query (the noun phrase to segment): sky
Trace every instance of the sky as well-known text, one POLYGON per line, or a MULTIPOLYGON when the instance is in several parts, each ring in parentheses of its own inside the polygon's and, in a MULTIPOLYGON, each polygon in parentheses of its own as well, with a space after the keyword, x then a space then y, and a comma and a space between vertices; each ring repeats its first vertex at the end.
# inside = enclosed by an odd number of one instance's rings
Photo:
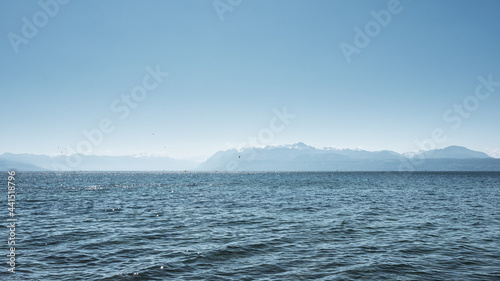
POLYGON ((392 0, 388 1, 264 0, 90 1, 23 1, 0 1, 0 72, 1 117, 3 124, 0 153, 67 154, 80 152, 99 155, 160 155, 183 159, 203 160, 219 150, 249 146, 281 145, 301 142, 317 147, 358 148, 369 150, 415 151, 459 145, 500 157, 500 43, 500 2, 495 0, 471 1, 392 0))

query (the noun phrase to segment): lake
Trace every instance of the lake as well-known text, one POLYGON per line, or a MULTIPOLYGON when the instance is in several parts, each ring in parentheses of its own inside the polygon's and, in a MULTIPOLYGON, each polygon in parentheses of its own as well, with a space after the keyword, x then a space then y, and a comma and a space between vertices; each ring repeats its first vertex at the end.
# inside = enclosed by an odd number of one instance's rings
MULTIPOLYGON (((18 172, 16 176, 16 277, 20 280, 354 280, 500 280, 500 173, 480 172, 433 172, 403 173, 363 172, 197 173, 151 172, 18 172)), ((4 267, 0 279, 10 276, 8 258, 4 255, 4 267)), ((0 233, 6 242, 10 231, 6 229, 0 233)), ((3 223, 7 225, 8 213, 5 209, 3 223)), ((7 255, 9 247, 5 241, 3 251, 7 255)))

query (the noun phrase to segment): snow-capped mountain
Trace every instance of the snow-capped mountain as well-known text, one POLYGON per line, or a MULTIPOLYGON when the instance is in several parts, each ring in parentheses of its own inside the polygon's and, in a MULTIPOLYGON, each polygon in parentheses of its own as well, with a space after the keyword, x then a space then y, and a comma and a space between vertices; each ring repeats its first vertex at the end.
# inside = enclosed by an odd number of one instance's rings
POLYGON ((210 171, 216 170, 223 171, 329 171, 333 170, 350 171, 400 171, 402 166, 406 167, 410 166, 414 170, 448 170, 452 171, 461 170, 469 171, 482 170, 500 170, 500 159, 493 159, 484 153, 470 150, 464 147, 452 146, 446 148, 408 154, 402 154, 392 151, 368 151, 359 149, 317 148, 300 143, 290 145, 270 146, 263 148, 246 148, 239 150, 234 149, 217 153, 198 166, 197 170, 210 171))

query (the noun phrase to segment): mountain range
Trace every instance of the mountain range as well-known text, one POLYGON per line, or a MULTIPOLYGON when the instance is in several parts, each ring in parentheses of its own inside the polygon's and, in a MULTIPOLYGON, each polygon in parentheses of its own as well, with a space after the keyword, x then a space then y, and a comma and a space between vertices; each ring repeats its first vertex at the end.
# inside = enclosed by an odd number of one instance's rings
POLYGON ((491 157, 484 153, 457 146, 451 146, 440 149, 400 154, 389 150, 377 151, 370 151, 354 149, 318 148, 299 143, 289 145, 269 146, 262 148, 245 148, 240 150, 234 149, 219 151, 202 163, 186 160, 180 160, 167 157, 147 156, 101 156, 87 155, 55 156, 5 153, 0 156, 0 170, 13 169, 23 171, 81 170, 86 171, 179 171, 187 170, 212 171, 358 171, 500 171, 500 159, 491 157))
POLYGON ((101 156, 77 154, 69 156, 62 155, 58 156, 53 156, 29 154, 19 154, 5 153, 0 156, 0 170, 12 169, 22 171, 72 171, 76 170, 89 171, 155 171, 160 170, 177 171, 189 169, 194 169, 198 164, 196 161, 180 160, 167 157, 140 156, 101 156))

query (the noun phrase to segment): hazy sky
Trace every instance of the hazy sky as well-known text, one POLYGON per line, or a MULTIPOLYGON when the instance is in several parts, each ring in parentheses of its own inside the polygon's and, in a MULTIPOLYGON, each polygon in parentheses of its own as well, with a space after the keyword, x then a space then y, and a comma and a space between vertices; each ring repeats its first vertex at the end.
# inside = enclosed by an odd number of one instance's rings
POLYGON ((248 139, 254 138, 253 145, 280 144, 301 142, 318 147, 328 146, 374 150, 390 149, 400 152, 419 150, 416 142, 435 137, 426 147, 457 145, 500 155, 500 16, 500 1, 392 1, 231 0, 125 1, 70 1, 64 4, 50 0, 35 1, 0 1, 1 40, 0 89, 2 104, 3 133, 0 142, 0 152, 48 154, 80 150, 93 154, 126 155, 140 153, 162 154, 180 158, 207 157, 219 150, 247 144, 248 139), (296 116, 283 121, 275 116, 286 107, 287 114, 296 116), (86 140, 83 130, 91 132, 90 140, 86 140))

